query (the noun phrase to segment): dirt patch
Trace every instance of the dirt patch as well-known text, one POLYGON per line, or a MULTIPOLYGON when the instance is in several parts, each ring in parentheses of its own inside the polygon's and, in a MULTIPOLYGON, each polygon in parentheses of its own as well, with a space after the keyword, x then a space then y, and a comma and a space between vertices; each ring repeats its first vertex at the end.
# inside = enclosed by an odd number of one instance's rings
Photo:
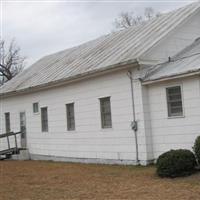
POLYGON ((173 179, 162 179, 156 176, 154 167, 115 166, 107 165, 79 164, 52 162, 28 161, 0 161, 0 200, 47 200, 80 199, 116 199, 159 200, 200 200, 200 173, 194 175, 189 177, 173 179))

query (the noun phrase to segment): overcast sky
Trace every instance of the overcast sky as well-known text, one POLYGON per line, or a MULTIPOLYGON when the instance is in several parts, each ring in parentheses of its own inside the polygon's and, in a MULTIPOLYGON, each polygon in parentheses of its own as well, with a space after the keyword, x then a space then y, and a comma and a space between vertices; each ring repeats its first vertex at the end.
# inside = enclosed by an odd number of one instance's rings
POLYGON ((153 1, 148 0, 146 1, 80 1, 21 1, 0 0, 1 4, 1 33, 3 38, 7 41, 15 38, 21 49, 23 55, 27 56, 28 60, 27 65, 30 65, 38 59, 45 55, 68 48, 98 37, 104 34, 110 33, 113 29, 113 20, 123 11, 133 11, 139 15, 143 13, 145 7, 153 7, 155 11, 166 12, 188 4, 192 2, 191 0, 185 1, 180 0, 174 1, 163 1, 161 0, 153 1))

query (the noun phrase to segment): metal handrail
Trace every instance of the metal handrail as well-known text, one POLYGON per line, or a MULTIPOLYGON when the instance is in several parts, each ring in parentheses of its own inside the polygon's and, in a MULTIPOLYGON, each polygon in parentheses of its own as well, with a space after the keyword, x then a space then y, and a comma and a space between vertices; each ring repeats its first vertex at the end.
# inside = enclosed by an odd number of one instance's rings
POLYGON ((8 137, 11 136, 23 133, 20 131, 18 132, 12 132, 1 134, 0 133, 0 138, 8 137))

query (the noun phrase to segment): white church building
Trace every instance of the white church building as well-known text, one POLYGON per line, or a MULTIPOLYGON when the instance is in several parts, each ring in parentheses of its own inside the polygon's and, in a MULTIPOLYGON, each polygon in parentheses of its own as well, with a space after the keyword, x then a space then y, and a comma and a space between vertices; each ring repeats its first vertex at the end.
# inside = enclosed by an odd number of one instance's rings
MULTIPOLYGON (((200 133, 200 3, 196 2, 184 7, 162 15, 143 24, 110 34, 77 46, 42 58, 0 88, 0 134, 8 132, 16 132, 23 128, 25 134, 19 138, 22 146, 27 148, 31 159, 54 160, 78 162, 140 164, 146 164, 156 159, 159 155, 168 150, 181 148, 192 149, 195 139, 200 133)), ((7 143, 4 141, 0 143, 0 150, 6 148, 7 143)))

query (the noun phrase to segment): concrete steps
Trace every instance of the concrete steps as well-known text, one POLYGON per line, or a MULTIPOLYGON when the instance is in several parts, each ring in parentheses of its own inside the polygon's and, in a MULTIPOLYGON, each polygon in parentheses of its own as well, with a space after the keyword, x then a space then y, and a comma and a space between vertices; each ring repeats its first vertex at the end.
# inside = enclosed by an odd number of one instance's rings
POLYGON ((24 150, 20 150, 19 154, 13 154, 10 159, 13 160, 30 160, 30 155, 28 149, 24 150))

